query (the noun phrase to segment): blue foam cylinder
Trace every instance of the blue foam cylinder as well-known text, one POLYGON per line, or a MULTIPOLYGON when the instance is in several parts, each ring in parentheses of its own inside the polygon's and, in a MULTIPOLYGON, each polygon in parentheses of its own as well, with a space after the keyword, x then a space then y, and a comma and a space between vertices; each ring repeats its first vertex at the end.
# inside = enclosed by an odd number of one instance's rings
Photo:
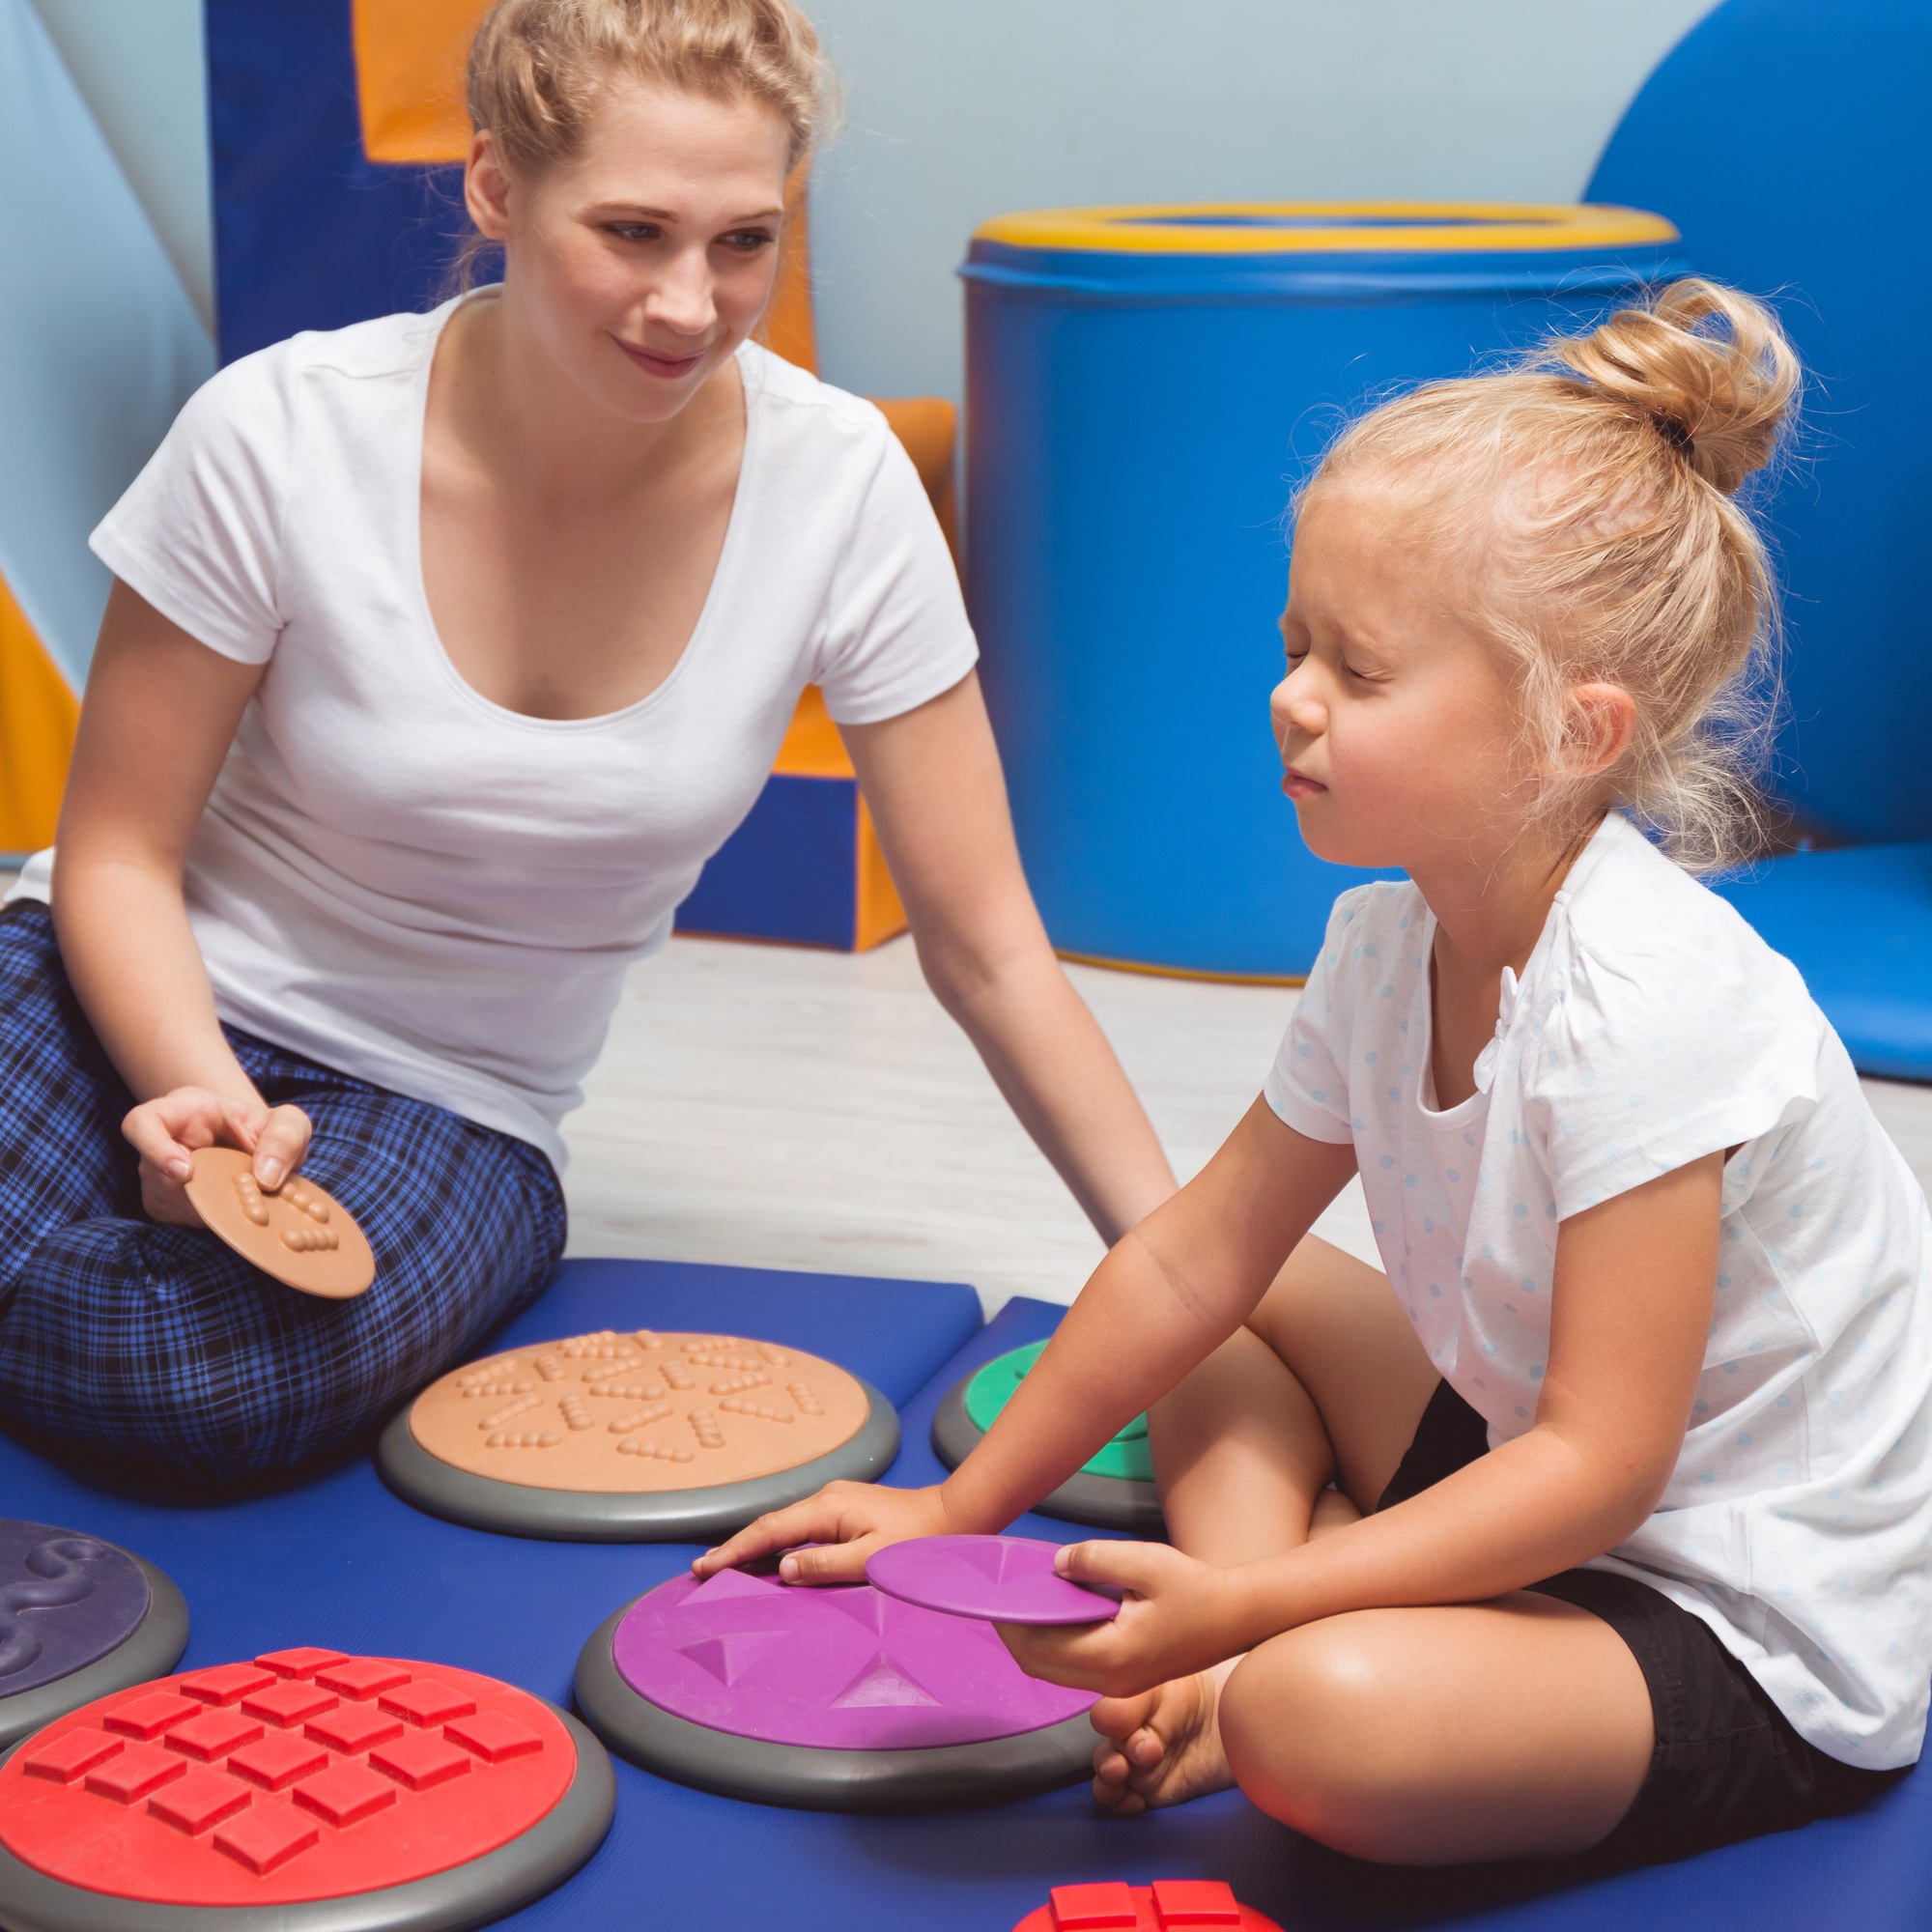
POLYGON ((1369 401, 1591 321, 1651 282, 1686 271, 1669 223, 1624 209, 1376 206, 1110 210, 1009 217, 981 228, 961 270, 967 288, 968 594, 1028 874, 1056 947, 1088 957, 1234 976, 1298 977, 1314 962, 1334 895, 1370 874, 1321 863, 1301 844, 1281 781, 1266 700, 1283 668, 1278 618, 1288 579, 1283 516, 1293 488, 1348 416, 1369 401))

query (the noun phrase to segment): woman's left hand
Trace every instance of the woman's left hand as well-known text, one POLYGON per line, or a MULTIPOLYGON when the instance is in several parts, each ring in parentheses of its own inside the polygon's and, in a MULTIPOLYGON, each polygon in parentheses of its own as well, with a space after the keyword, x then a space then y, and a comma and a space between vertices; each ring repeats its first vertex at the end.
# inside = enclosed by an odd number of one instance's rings
POLYGON ((1056 1573, 1075 1582, 1122 1587, 1126 1593, 1118 1615, 1110 1621, 1069 1626, 995 1626, 1024 1672, 1038 1679, 1113 1696, 1129 1695, 1208 1667, 1249 1647, 1256 1637, 1247 1625, 1243 1572, 1213 1568, 1162 1544, 1093 1542, 1066 1547, 1056 1557, 1056 1573))

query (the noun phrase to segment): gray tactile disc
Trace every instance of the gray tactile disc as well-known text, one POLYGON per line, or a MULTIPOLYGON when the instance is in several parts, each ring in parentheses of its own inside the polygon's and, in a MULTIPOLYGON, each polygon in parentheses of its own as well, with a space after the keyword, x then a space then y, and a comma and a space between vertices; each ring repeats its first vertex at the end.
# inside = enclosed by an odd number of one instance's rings
MULTIPOLYGON (((1157 1490, 1151 1482, 1077 1472, 1032 1508, 1038 1514, 1062 1520, 1164 1538, 1166 1530, 1157 1490)), ((930 1438, 935 1453, 949 1469, 957 1468, 984 1435, 966 1412, 965 1393, 975 1372, 970 1371, 948 1391, 935 1413, 930 1438)))
MULTIPOLYGON (((147 1595, 146 1609, 124 1637, 103 1652, 89 1644, 81 1648, 91 1659, 48 1681, 43 1675, 33 1688, 0 1697, 0 1752, 61 1717, 92 1700, 169 1673, 185 1649, 189 1631, 188 1611, 180 1591, 162 1572, 139 1557, 97 1537, 85 1540, 104 1547, 120 1564, 131 1565, 147 1595)), ((14 1617, 32 1629, 47 1612, 31 1610, 14 1617)), ((75 1533, 49 1529, 48 1536, 63 1540, 75 1533)))
POLYGON ((867 1398, 868 1413, 856 1435, 826 1455, 788 1469, 746 1481, 687 1490, 626 1493, 553 1490, 497 1481, 453 1467, 424 1450, 410 1428, 410 1405, 398 1411, 380 1437, 376 1459, 384 1477, 405 1499, 434 1515, 486 1530, 542 1539, 591 1542, 718 1541, 767 1512, 805 1499, 833 1480, 871 1481, 888 1469, 897 1455, 900 1436, 896 1412, 879 1390, 855 1377, 867 1398))
POLYGON ((612 1748, 654 1774, 733 1798, 806 1809, 868 1813, 949 1810, 1007 1803, 1089 1777, 1096 1737, 1085 1713, 1035 1731, 973 1744, 912 1749, 854 1750, 773 1744, 705 1727, 668 1713, 634 1691, 616 1668, 612 1647, 617 1627, 633 1605, 627 1603, 601 1624, 581 1652, 574 1682, 579 1710, 612 1748))
POLYGON ((316 1901, 254 1907, 176 1906, 117 1897, 71 1886, 36 1871, 0 1846, 0 1923, 11 1932, 465 1932, 505 1917, 555 1888, 587 1861, 608 1833, 615 1804, 615 1777, 608 1755, 596 1737, 568 1713, 557 1711, 577 1751, 577 1770, 561 1800, 530 1829, 481 1858, 412 1883, 316 1901))

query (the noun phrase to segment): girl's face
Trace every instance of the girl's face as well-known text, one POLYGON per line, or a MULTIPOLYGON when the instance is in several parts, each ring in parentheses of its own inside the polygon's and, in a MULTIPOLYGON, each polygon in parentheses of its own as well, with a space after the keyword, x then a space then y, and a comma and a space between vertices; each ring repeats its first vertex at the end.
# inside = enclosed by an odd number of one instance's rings
POLYGON ((579 154, 530 180, 506 169, 487 131, 476 136, 466 182, 467 200, 479 230, 506 245, 505 298, 557 365, 584 394, 623 420, 648 424, 672 417, 749 335, 769 298, 776 270, 790 135, 781 118, 761 103, 630 82, 613 87, 592 115, 579 154))
POLYGON ((1270 698, 1274 731, 1303 838, 1319 857, 1341 864, 1426 872, 1444 858, 1466 862, 1500 850, 1520 829, 1522 815, 1508 801, 1523 774, 1517 701, 1498 670, 1496 652, 1456 610, 1439 560, 1432 564, 1393 491, 1365 478, 1311 492, 1299 519, 1293 545, 1289 601, 1281 622, 1289 668, 1270 698))

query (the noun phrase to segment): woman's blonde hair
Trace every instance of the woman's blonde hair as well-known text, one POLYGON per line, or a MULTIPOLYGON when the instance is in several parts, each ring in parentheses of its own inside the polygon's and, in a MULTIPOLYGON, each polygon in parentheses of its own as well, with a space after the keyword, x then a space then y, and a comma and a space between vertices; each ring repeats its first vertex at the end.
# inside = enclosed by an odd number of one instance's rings
MULTIPOLYGON (((1610 779, 1617 801, 1686 868, 1706 871, 1762 847, 1764 812, 1755 784, 1776 718, 1776 582, 1763 540, 1735 494, 1776 455, 1802 384, 1798 360, 1771 312, 1748 297, 1702 279, 1685 279, 1582 335, 1553 338, 1504 372, 1433 384, 1373 411, 1338 438, 1302 497, 1356 477, 1389 478, 1413 496, 1430 537, 1445 539, 1478 604, 1477 620, 1504 650, 1522 694, 1528 748, 1544 770, 1556 769, 1574 720, 1567 694, 1589 681, 1621 686, 1636 704, 1635 735, 1610 779)), ((1575 786, 1546 780, 1541 806, 1559 816, 1577 805, 1575 786)))
POLYGON ((770 107, 789 128, 793 165, 810 151, 826 86, 826 70, 812 24, 793 0, 493 0, 475 31, 467 65, 467 103, 473 127, 490 130, 513 168, 534 174, 574 155, 595 104, 613 82, 627 78, 725 98, 748 98, 770 107))

